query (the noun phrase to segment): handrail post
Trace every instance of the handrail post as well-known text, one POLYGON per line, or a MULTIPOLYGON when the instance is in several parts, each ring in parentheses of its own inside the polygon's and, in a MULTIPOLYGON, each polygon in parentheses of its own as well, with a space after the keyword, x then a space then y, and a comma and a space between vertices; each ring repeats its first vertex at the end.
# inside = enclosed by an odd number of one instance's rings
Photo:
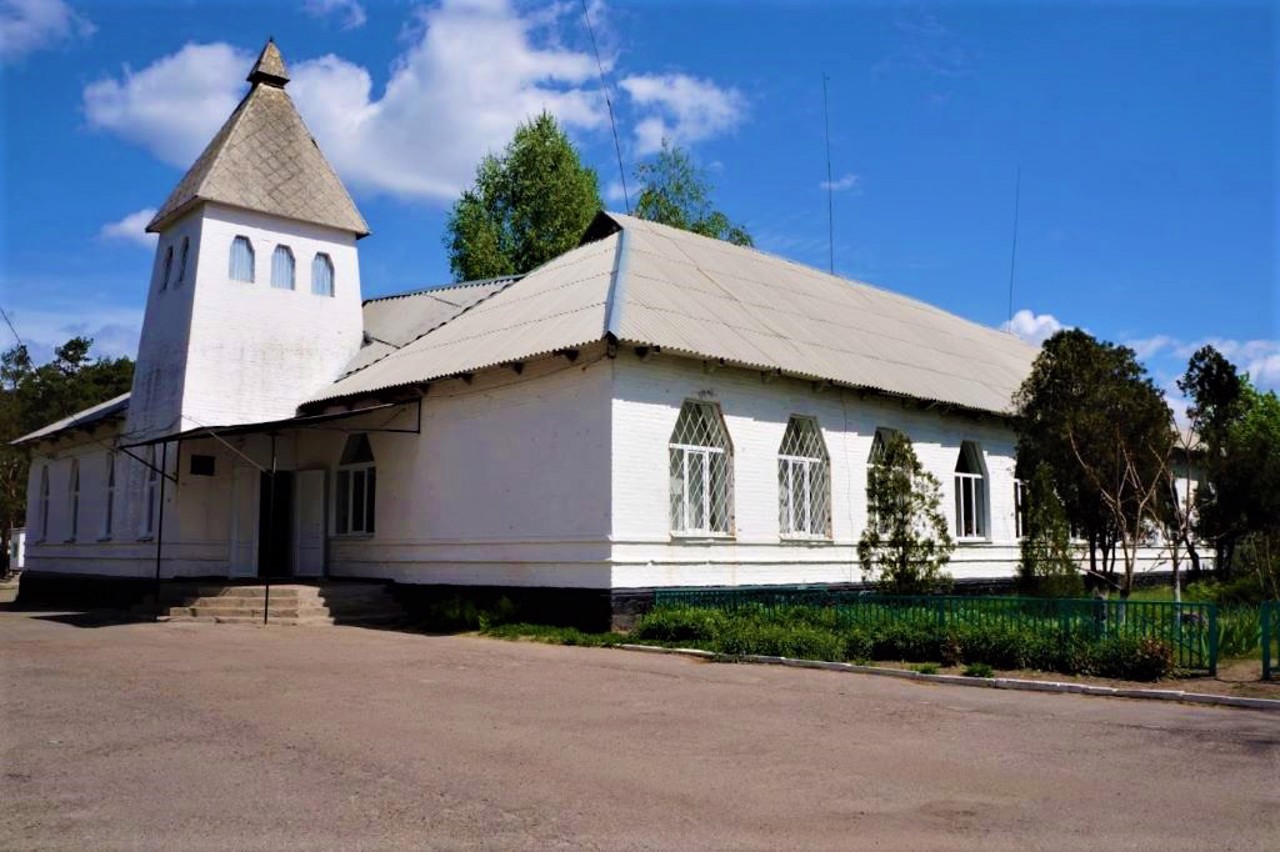
POLYGON ((1262 659, 1262 680, 1270 680, 1272 675, 1271 645, 1272 637, 1272 621, 1280 611, 1280 606, 1274 601, 1263 601, 1260 606, 1261 624, 1262 659))
POLYGON ((1209 603, 1209 675, 1215 678, 1217 674, 1218 650, 1218 612, 1216 603, 1209 603))

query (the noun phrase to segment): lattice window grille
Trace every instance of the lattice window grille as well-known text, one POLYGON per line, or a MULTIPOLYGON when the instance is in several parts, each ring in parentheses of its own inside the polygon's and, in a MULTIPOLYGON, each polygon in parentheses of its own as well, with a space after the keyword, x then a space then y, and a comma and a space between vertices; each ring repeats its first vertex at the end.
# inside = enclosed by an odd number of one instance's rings
POLYGON ((788 423, 779 452, 778 467, 779 493, 779 519, 782 536, 830 537, 830 467, 828 454, 817 424, 812 418, 792 417, 788 423))
POLYGON ((706 403, 688 401, 682 407, 669 443, 670 505, 670 519, 672 531, 678 533, 728 534, 732 526, 732 450, 726 430, 716 406, 706 403))

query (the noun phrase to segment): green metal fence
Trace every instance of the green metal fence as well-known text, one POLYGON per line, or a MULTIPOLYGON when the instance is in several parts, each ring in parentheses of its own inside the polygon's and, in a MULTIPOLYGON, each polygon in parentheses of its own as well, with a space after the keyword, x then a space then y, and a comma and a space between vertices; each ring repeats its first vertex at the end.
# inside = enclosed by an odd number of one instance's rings
POLYGON ((1264 601, 1260 607, 1262 667, 1262 679, 1267 680, 1277 677, 1277 651, 1280 644, 1280 600, 1264 601))
POLYGON ((1149 637, 1162 640, 1172 649, 1176 668, 1216 674, 1219 636, 1216 604, 1199 602, 1145 601, 1110 599, 1076 599, 988 596, 891 596, 865 592, 787 587, 743 587, 704 589, 656 589, 654 607, 682 605, 733 610, 743 608, 771 610, 796 606, 834 608, 839 626, 873 628, 891 625, 913 625, 943 629, 953 626, 969 626, 1030 629, 1057 637, 1149 637))

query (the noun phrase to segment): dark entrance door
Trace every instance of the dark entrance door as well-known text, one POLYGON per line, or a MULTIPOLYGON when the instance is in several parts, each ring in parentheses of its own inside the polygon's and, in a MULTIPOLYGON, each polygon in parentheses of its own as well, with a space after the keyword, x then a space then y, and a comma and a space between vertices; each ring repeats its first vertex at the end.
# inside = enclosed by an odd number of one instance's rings
POLYGON ((292 575, 292 545, 293 535, 292 524, 293 490, 294 480, 292 471, 279 471, 274 474, 263 472, 260 477, 260 510, 258 576, 263 577, 287 577, 292 575))

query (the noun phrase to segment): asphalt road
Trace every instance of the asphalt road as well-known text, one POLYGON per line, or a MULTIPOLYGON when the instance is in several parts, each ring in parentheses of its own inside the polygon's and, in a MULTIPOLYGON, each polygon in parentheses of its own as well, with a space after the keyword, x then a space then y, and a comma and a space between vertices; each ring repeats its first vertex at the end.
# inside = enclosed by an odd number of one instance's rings
POLYGON ((1255 711, 950 687, 817 671, 705 663, 672 657, 357 629, 138 624, 89 628, 17 613, 0 613, 0 844, 7 848, 285 849, 290 848, 715 848, 1280 849, 1280 718, 1255 711))

